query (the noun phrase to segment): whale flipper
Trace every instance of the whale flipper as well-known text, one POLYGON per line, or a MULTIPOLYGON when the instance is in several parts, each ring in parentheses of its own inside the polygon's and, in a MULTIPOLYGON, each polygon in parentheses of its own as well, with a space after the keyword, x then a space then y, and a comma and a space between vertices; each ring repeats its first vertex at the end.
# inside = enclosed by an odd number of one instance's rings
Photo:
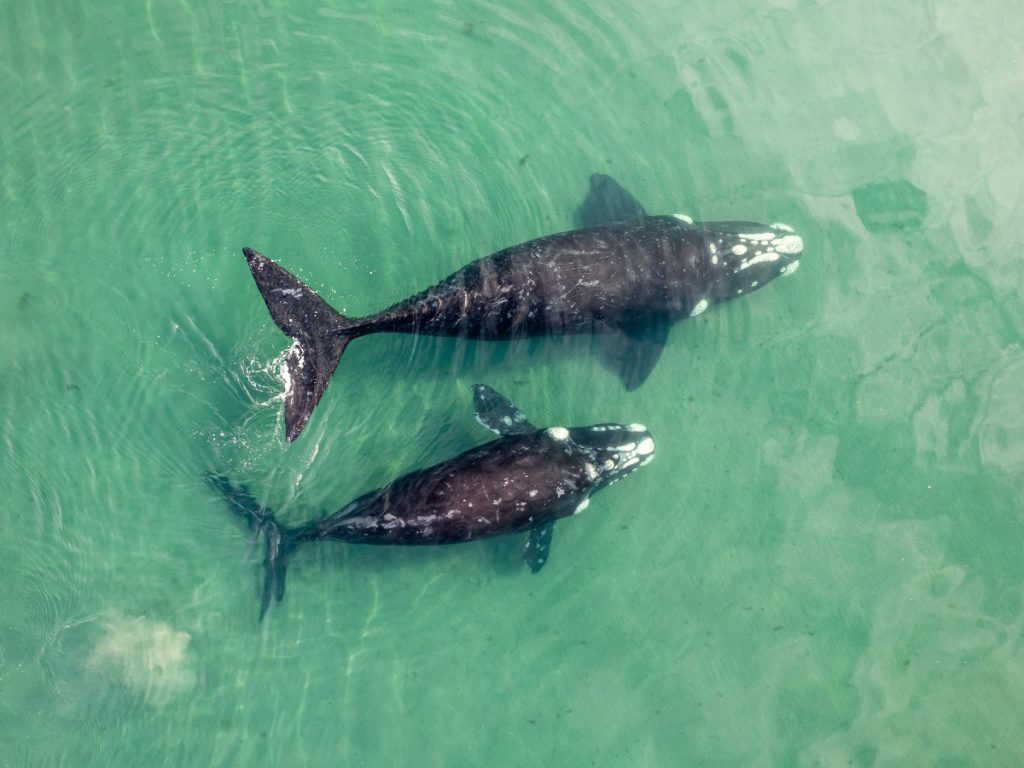
POLYGON ((500 435, 505 436, 523 434, 536 431, 537 427, 530 423, 526 416, 506 398, 491 387, 481 384, 473 385, 475 417, 482 426, 500 435))
POLYGON ((671 324, 671 319, 667 314, 653 312, 639 315, 619 325, 620 332, 606 335, 600 340, 602 356, 606 365, 618 375, 627 391, 635 390, 645 381, 659 360, 666 341, 671 324))
POLYGON ((635 197, 608 175, 595 173, 590 176, 590 188, 587 196, 577 211, 577 220, 581 227, 587 228, 614 222, 643 219, 648 214, 635 197))
POLYGON ((524 560, 534 574, 540 571, 547 561, 549 553, 555 522, 550 521, 533 528, 530 533, 523 554, 524 560))
POLYGON ((272 317, 280 329, 295 340, 285 360, 283 372, 286 381, 285 402, 286 439, 290 443, 299 435, 321 397, 346 346, 354 334, 352 329, 358 324, 336 311, 300 280, 274 262, 251 248, 242 248, 252 275, 272 317))

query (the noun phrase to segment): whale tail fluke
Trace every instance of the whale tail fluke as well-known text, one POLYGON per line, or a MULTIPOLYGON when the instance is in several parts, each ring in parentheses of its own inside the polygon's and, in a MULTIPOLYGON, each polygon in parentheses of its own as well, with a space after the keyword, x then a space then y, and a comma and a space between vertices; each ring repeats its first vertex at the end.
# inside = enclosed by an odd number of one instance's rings
POLYGON ((285 573, 288 560, 297 543, 291 531, 281 526, 274 517, 272 511, 261 505, 252 495, 246 486, 233 483, 228 477, 207 472, 203 479, 225 498, 234 513, 246 520, 249 527, 257 536, 262 533, 266 540, 265 573, 259 618, 261 623, 272 600, 281 602, 285 591, 285 573))
POLYGON ((285 430, 287 442, 291 442, 299 435, 320 399, 348 342, 358 334, 359 323, 339 313, 299 279, 262 254, 250 248, 242 248, 252 275, 273 319, 280 329, 295 341, 286 358, 282 372, 285 379, 285 430))

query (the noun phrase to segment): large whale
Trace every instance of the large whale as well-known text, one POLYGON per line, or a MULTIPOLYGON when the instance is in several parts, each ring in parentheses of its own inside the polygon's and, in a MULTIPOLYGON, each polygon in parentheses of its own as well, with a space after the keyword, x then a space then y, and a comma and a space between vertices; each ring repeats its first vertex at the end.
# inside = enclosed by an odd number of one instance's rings
POLYGON ((654 441, 644 425, 599 424, 587 427, 538 429, 509 401, 485 384, 473 387, 476 419, 501 437, 428 468, 411 472, 384 487, 365 494, 330 515, 294 528, 283 527, 271 512, 260 505, 246 487, 219 475, 207 474, 207 480, 225 496, 234 512, 245 518, 253 530, 266 536, 265 578, 260 613, 261 621, 273 597, 280 602, 284 594, 286 565, 300 543, 328 539, 367 544, 416 545, 460 543, 493 536, 530 531, 523 556, 534 574, 547 562, 555 520, 584 511, 594 493, 622 478, 654 458, 654 441))
POLYGON ((283 365, 286 440, 296 439, 321 397, 346 345, 353 339, 373 333, 388 332, 496 340, 584 333, 601 334, 605 354, 629 391, 645 381, 661 354, 670 326, 678 320, 699 315, 709 307, 759 289, 778 276, 792 273, 798 266, 804 243, 788 225, 745 222, 696 223, 686 216, 648 216, 640 204, 610 177, 594 174, 590 192, 579 212, 581 229, 546 236, 504 249, 471 263, 436 284, 376 314, 356 318, 341 315, 292 274, 250 247, 243 250, 252 274, 275 323, 294 340, 283 365))

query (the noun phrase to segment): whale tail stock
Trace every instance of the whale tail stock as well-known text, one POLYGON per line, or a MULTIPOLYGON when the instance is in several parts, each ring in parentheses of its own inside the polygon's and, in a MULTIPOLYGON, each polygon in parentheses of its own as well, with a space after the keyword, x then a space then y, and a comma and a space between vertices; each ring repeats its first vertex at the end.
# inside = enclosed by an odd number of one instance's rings
POLYGON ((358 335, 359 323, 339 313, 299 279, 262 254, 250 248, 242 248, 252 275, 273 319, 280 329, 295 341, 286 358, 282 372, 285 379, 285 432, 287 441, 291 442, 299 435, 320 399, 349 341, 358 335))
POLYGON ((271 511, 257 502, 246 486, 235 484, 226 476, 207 473, 203 477, 209 485, 221 493, 235 514, 246 520, 250 529, 258 537, 262 532, 266 539, 265 574, 259 618, 262 622, 272 598, 278 602, 282 600, 285 590, 285 573, 288 559, 298 542, 291 531, 278 523, 271 511))

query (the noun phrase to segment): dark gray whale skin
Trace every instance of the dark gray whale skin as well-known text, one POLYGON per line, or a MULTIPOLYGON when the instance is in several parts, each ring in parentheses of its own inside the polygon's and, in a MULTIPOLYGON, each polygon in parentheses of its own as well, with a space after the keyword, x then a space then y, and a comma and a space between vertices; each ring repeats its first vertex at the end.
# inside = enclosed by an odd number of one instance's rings
POLYGON ((583 510, 594 493, 624 477, 654 458, 654 441, 643 425, 598 424, 590 427, 537 429, 507 400, 485 384, 473 387, 477 419, 501 437, 432 466, 408 473, 384 487, 361 496, 330 515, 294 528, 283 527, 270 511, 258 504, 248 489, 223 476, 207 475, 207 481, 224 495, 235 512, 247 519, 253 529, 267 536, 266 572, 260 616, 262 620, 272 597, 283 598, 286 563, 294 550, 301 543, 329 539, 362 544, 407 545, 451 544, 530 530, 523 557, 535 574, 547 560, 555 521, 583 510))
POLYGON ((804 245, 788 226, 738 222, 695 223, 683 216, 648 216, 634 198, 607 176, 595 175, 591 180, 591 194, 579 211, 585 228, 537 238, 474 261, 438 283, 375 314, 355 319, 338 313, 298 279, 265 256, 248 247, 243 250, 253 276, 274 321, 295 341, 284 363, 286 439, 292 441, 298 436, 324 391, 346 345, 357 337, 384 332, 456 337, 478 340, 503 340, 571 334, 599 334, 605 339, 604 352, 628 390, 638 387, 654 368, 673 322, 700 314, 711 306, 757 290, 775 278, 795 270, 804 245), (619 221, 599 221, 609 216, 628 217, 619 221))

